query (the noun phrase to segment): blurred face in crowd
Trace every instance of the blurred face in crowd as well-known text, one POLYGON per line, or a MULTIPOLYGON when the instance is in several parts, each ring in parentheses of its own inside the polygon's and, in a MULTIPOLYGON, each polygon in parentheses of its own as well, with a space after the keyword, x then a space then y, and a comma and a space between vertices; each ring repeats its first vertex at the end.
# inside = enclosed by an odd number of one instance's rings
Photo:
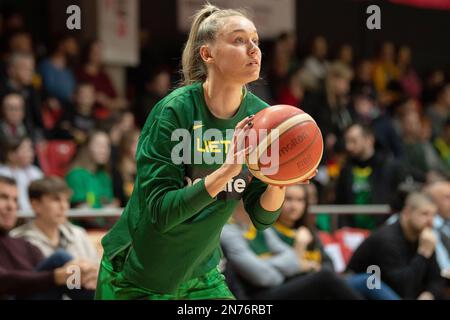
POLYGON ((450 84, 449 82, 440 93, 439 96, 439 103, 440 103, 450 108, 450 84))
POLYGON ((33 163, 35 154, 34 153, 32 142, 31 140, 27 138, 26 140, 25 138, 15 152, 11 152, 8 157, 9 163, 19 167, 20 168, 25 168, 29 166, 33 163))
POLYGON ((368 83, 372 82, 373 76, 373 65, 371 61, 369 60, 365 60, 361 62, 358 67, 357 74, 358 79, 366 83, 368 83))
POLYGON ((381 52, 381 57, 383 61, 388 62, 394 62, 395 52, 395 48, 392 42, 385 42, 382 47, 381 52))
POLYGON ((345 146, 348 153, 352 158, 360 160, 365 160, 370 157, 373 152, 374 148, 374 138, 372 135, 368 135, 364 133, 362 128, 358 125, 354 125, 347 130, 345 134, 345 146))
POLYGON ((20 95, 16 94, 10 94, 5 96, 3 100, 2 111, 3 109, 3 117, 7 124, 16 126, 22 123, 25 115, 24 108, 24 103, 23 99, 20 95))
POLYGON ((318 59, 322 60, 326 58, 328 50, 326 38, 319 36, 314 39, 313 46, 313 53, 318 59))
POLYGON ((415 236, 419 236, 422 231, 426 228, 432 228, 433 224, 433 220, 435 216, 437 209, 435 205, 430 203, 423 203, 415 208, 410 208, 406 207, 402 213, 405 225, 409 230, 415 234, 415 236))
POLYGON ((354 102, 354 106, 356 113, 360 116, 364 118, 370 118, 373 114, 376 108, 376 102, 371 99, 363 95, 359 95, 355 97, 354 102))
POLYGON ((34 72, 35 72, 35 67, 34 58, 31 56, 22 56, 15 59, 10 67, 9 74, 12 79, 16 81, 20 84, 26 86, 31 85, 34 72))
POLYGON ((307 195, 305 189, 301 186, 296 185, 287 187, 286 192, 285 199, 283 203, 281 214, 278 220, 283 224, 291 228, 295 223, 298 220, 304 215, 306 207, 306 199, 307 195))
POLYGON ((101 51, 101 46, 100 42, 96 42, 94 43, 93 43, 90 49, 89 56, 89 61, 91 64, 95 64, 97 65, 101 64, 102 60, 101 51))
POLYGON ((9 44, 10 52, 15 52, 19 53, 30 54, 33 52, 31 36, 27 33, 23 32, 20 32, 13 36, 10 40, 9 44))
POLYGON ((46 194, 42 195, 41 199, 34 199, 30 202, 35 213, 37 218, 44 224, 48 226, 57 227, 67 221, 67 217, 66 214, 70 207, 70 195, 66 193, 60 192, 62 193, 46 194))
POLYGON ((353 48, 349 45, 344 45, 340 48, 339 55, 339 60, 340 60, 344 63, 349 65, 352 63, 353 59, 353 48))
POLYGON ((411 50, 410 48, 406 46, 402 46, 399 50, 398 55, 398 63, 402 65, 409 65, 411 62, 411 50))
POLYGON ((16 185, 11 185, 6 183, 0 182, 0 229, 7 231, 11 230, 15 226, 17 221, 18 199, 18 194, 16 185))
POLYGON ((104 165, 108 163, 110 159, 110 142, 109 138, 107 134, 102 132, 98 132, 92 137, 88 147, 92 158, 95 163, 99 165, 104 165))
POLYGON ((348 94, 350 90, 350 81, 346 78, 345 77, 335 76, 333 79, 334 90, 336 94, 340 96, 344 96, 348 94))
POLYGON ((149 84, 148 90, 152 92, 159 96, 165 96, 170 89, 171 83, 170 74, 166 71, 160 71, 155 77, 149 84))
POLYGON ((450 182, 444 181, 440 182, 437 182, 429 187, 429 194, 437 206, 438 211, 439 215, 445 219, 450 219, 450 182))
POLYGON ((84 85, 80 85, 76 92, 75 98, 76 106, 79 111, 83 113, 90 113, 95 103, 95 89, 92 85, 88 84, 82 84, 84 85))
POLYGON ((63 49, 65 54, 69 57, 74 57, 78 55, 79 53, 79 46, 77 40, 73 37, 66 37, 63 43, 63 49))
POLYGON ((257 80, 259 76, 261 61, 261 52, 259 48, 259 39, 256 28, 252 22, 246 18, 241 16, 232 16, 223 19, 223 25, 219 30, 214 41, 201 47, 200 52, 203 60, 207 66, 208 70, 208 77, 212 74, 216 75, 220 78, 227 79, 227 81, 241 84, 251 82, 257 80))
POLYGON ((421 137, 422 129, 422 127, 420 119, 418 112, 412 111, 407 113, 403 115, 401 123, 402 123, 402 129, 403 135, 407 137, 416 139, 421 137))

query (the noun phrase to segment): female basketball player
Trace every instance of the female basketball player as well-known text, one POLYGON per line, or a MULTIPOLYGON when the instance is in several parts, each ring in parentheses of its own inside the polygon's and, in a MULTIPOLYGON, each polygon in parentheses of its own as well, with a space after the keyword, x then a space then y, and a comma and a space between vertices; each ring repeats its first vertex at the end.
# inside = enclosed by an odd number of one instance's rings
POLYGON ((185 86, 179 88, 160 101, 153 109, 146 122, 139 140, 137 155, 137 177, 133 193, 121 218, 102 241, 104 252, 96 295, 98 299, 234 299, 217 267, 221 256, 219 242, 221 230, 241 198, 255 226, 259 229, 267 228, 277 220, 284 198, 285 188, 267 185, 254 178, 250 182, 248 170, 235 160, 250 150, 235 147, 234 141, 241 141, 252 125, 252 116, 268 105, 246 90, 245 85, 259 78, 261 58, 256 27, 244 13, 234 10, 223 10, 211 5, 205 5, 195 16, 182 58, 182 66, 185 86), (172 133, 179 128, 187 129, 194 138, 188 140, 189 154, 183 154, 183 159, 191 159, 180 164, 173 160, 174 148, 180 141, 172 141, 172 133), (218 129, 225 138, 216 140, 203 138, 196 130, 218 129), (208 157, 223 157, 221 164, 202 161, 208 157), (231 141, 226 139, 225 130, 235 128, 231 141))

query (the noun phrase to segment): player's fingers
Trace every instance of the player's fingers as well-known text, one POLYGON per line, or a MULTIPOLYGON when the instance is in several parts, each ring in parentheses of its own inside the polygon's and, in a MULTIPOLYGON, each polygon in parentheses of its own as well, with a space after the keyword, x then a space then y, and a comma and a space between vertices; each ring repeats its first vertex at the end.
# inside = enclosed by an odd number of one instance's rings
POLYGON ((254 115, 251 115, 247 117, 242 120, 236 125, 235 130, 239 129, 243 129, 245 126, 246 125, 253 119, 254 115))

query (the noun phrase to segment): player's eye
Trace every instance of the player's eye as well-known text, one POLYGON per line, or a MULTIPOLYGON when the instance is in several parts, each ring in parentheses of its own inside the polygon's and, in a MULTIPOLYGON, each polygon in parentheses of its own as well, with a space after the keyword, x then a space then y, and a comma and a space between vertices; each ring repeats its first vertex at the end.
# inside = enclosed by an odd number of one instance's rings
POLYGON ((242 37, 238 37, 235 39, 235 43, 240 44, 245 43, 244 39, 242 37))
POLYGON ((259 46, 259 39, 257 38, 255 38, 252 40, 255 45, 258 46, 259 46))

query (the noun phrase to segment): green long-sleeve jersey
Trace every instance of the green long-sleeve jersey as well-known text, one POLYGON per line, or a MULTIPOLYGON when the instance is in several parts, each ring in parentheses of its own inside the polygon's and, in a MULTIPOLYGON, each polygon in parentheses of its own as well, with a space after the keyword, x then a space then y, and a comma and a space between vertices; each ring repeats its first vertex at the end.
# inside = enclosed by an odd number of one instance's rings
POLYGON ((197 83, 177 89, 157 103, 148 117, 139 139, 136 156, 137 164, 137 176, 132 195, 120 219, 102 240, 106 259, 110 260, 116 271, 120 271, 128 281, 139 287, 162 293, 174 293, 181 282, 202 275, 216 266, 221 258, 220 235, 222 228, 229 218, 241 197, 255 227, 262 230, 270 226, 278 217, 279 211, 267 211, 260 205, 260 197, 266 189, 267 185, 250 175, 245 165, 240 175, 235 177, 226 185, 225 189, 214 198, 210 196, 205 187, 204 178, 220 167, 229 148, 235 126, 248 115, 255 114, 268 105, 247 90, 236 114, 231 119, 220 119, 214 116, 206 106, 202 84, 197 83))

